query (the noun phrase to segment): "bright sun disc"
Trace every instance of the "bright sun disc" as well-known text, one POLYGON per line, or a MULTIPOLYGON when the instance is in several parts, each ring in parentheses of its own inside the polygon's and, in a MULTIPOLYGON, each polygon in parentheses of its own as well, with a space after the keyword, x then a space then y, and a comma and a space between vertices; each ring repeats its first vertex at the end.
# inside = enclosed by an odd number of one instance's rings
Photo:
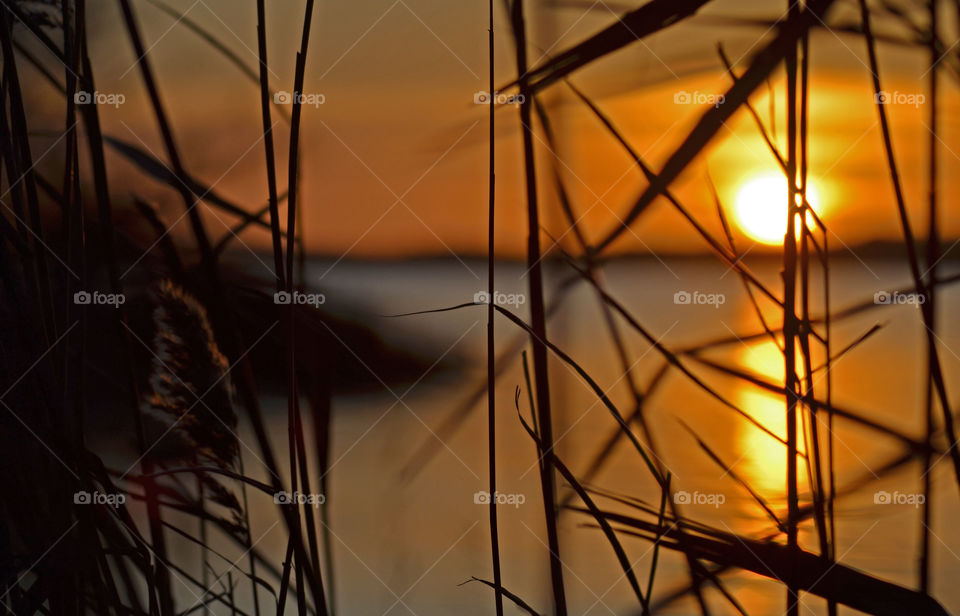
MULTIPOLYGON (((764 175, 750 180, 741 187, 735 198, 735 213, 737 224, 744 233, 754 240, 767 244, 782 244, 787 228, 787 209, 788 187, 786 179, 783 175, 764 175)), ((815 212, 820 213, 818 192, 812 183, 807 184, 807 199, 815 212)), ((812 216, 808 216, 808 225, 812 225, 812 216)))

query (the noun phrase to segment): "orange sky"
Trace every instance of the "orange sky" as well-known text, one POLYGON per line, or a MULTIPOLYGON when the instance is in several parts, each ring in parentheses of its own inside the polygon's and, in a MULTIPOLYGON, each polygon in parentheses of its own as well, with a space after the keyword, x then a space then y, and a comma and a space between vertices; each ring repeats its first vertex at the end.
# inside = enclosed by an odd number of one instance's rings
MULTIPOLYGON (((454 3, 438 0, 375 0, 337 5, 321 4, 314 23, 305 92, 325 95, 323 106, 305 108, 302 140, 304 219, 308 248, 314 252, 355 257, 419 255, 484 254, 486 247, 486 107, 473 104, 473 93, 486 87, 486 2, 454 3)), ((701 16, 617 53, 572 77, 613 118, 657 170, 706 107, 675 103, 678 92, 711 96, 729 87, 714 49, 719 40, 742 67, 762 36, 762 29, 719 27, 708 15, 781 16, 781 2, 719 2, 701 16)), ((266 190, 257 87, 197 36, 152 6, 141 4, 138 15, 188 169, 219 192, 253 210, 265 203, 266 190)), ((886 171, 862 39, 820 30, 813 37, 810 169, 820 188, 826 221, 840 242, 853 246, 875 239, 897 239, 899 231, 892 189, 886 171)), ((588 112, 555 86, 548 95, 562 143, 559 161, 542 147, 536 152, 545 182, 550 180, 548 164, 558 164, 589 236, 597 239, 643 188, 642 176, 588 112)), ((775 167, 746 110, 741 110, 674 187, 676 196, 713 231, 720 233, 706 180, 708 171, 728 208, 742 183, 775 167)), ((93 54, 99 91, 124 93, 126 104, 101 110, 106 133, 159 153, 163 151, 127 39, 118 34, 119 16, 110 4, 99 13, 93 54)), ((498 114, 497 181, 499 252, 505 256, 522 256, 526 234, 517 111, 509 107, 498 114)), ((916 229, 924 229, 927 105, 889 105, 908 202, 916 229)), ((611 22, 613 15, 601 8, 550 8, 530 2, 531 60, 561 50, 611 22)), ((212 32, 254 68, 256 39, 253 7, 241 14, 231 0, 171 0, 171 4, 212 32)), ((694 252, 705 246, 662 199, 617 247, 625 251, 694 252)), ((292 90, 292 66, 299 39, 300 11, 273 2, 268 8, 272 87, 292 90)), ((960 170, 956 87, 950 76, 942 75, 942 187, 944 209, 956 198, 952 180, 960 170)), ((926 92, 924 52, 883 48, 881 58, 885 90, 907 94, 926 92)), ((111 180, 156 203, 167 221, 177 220, 183 208, 176 192, 148 181, 123 159, 111 156, 111 180)), ((550 234, 572 240, 550 188, 544 187, 542 219, 550 234)), ((507 26, 501 14, 497 32, 498 82, 508 81, 514 73, 507 26)), ((281 121, 276 127, 280 185, 286 185, 287 126, 281 121)), ((59 101, 42 87, 34 105, 49 110, 52 127, 62 120, 59 101)), ((203 214, 215 236, 236 221, 205 208, 203 214)), ((782 145, 784 123, 782 74, 777 76, 777 133, 782 145)), ((250 230, 241 239, 255 251, 265 248, 269 234, 250 230)), ((960 222, 955 217, 943 220, 946 235, 960 235, 960 222)), ((770 108, 767 95, 761 91, 753 100, 766 119, 770 108)))

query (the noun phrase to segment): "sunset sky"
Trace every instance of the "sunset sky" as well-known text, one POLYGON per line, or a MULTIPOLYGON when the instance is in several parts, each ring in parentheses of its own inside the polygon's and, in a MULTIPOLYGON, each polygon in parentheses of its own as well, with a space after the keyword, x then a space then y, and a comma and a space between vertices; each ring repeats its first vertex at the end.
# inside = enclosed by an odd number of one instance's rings
MULTIPOLYGON (((455 3, 439 0, 374 0, 319 6, 307 67, 306 93, 323 94, 324 105, 304 107, 302 150, 304 220, 308 250, 318 254, 369 257, 486 253, 487 107, 473 103, 474 92, 487 89, 486 2, 455 3)), ((572 79, 614 120, 656 171, 715 97, 731 85, 714 50, 720 41, 741 72, 771 32, 762 27, 724 25, 719 16, 780 18, 784 3, 731 1, 714 4, 691 19, 575 73, 572 79), (685 93, 702 104, 681 104, 685 93)), ((218 192, 252 210, 261 208, 267 197, 257 86, 192 31, 158 8, 143 3, 138 16, 188 170, 218 192)), ((810 173, 837 246, 899 238, 899 224, 883 151, 863 39, 819 28, 812 37, 810 173)), ((551 235, 573 245, 550 186, 550 164, 557 164, 590 237, 595 239, 626 211, 645 185, 641 174, 593 116, 560 83, 545 93, 561 143, 560 161, 542 147, 537 152, 543 188, 542 221, 551 235)), ((707 178, 712 177, 731 219, 737 221, 737 195, 748 182, 777 171, 747 111, 741 110, 674 187, 677 197, 714 232, 720 233, 707 178)), ((884 45, 880 57, 884 89, 896 94, 900 103, 889 105, 897 153, 915 229, 925 229, 928 102, 916 103, 927 87, 925 50, 884 45)), ((163 149, 116 7, 108 3, 96 17, 92 50, 99 91, 125 94, 125 104, 101 109, 106 134, 161 154, 163 149)), ((504 257, 522 256, 526 234, 517 110, 507 106, 498 113, 497 177, 498 249, 504 257)), ((546 3, 531 3, 531 48, 546 54, 559 52, 612 22, 627 7, 600 2, 546 3)), ((227 9, 230 0, 170 0, 170 4, 218 38, 251 67, 256 68, 255 11, 227 9)), ((707 248, 662 198, 617 246, 620 251, 697 252, 707 248)), ((292 91, 295 51, 299 41, 300 8, 280 2, 269 4, 271 88, 292 91)), ((952 181, 960 170, 956 81, 945 69, 941 74, 941 193, 946 204, 956 197, 952 181)), ((135 194, 153 201, 169 224, 178 219, 183 209, 175 191, 148 180, 122 157, 112 155, 110 180, 126 186, 117 197, 135 194)), ((509 27, 501 13, 497 33, 497 81, 504 84, 516 76, 509 27)), ((49 113, 52 125, 62 117, 61 99, 45 86, 34 89, 33 105, 49 113)), ((275 113, 281 190, 286 186, 287 124, 275 113)), ((782 70, 774 80, 777 138, 784 137, 782 70)), ((248 229, 241 238, 254 251, 269 247, 269 233, 248 229)), ((224 232, 237 221, 204 207, 211 231, 224 232)), ((830 22, 857 22, 856 4, 839 3, 830 22)), ((764 87, 751 99, 769 124, 770 101, 764 87)), ((960 220, 941 220, 946 237, 960 234, 960 220)), ((879 20, 876 29, 904 36, 879 20)))
POLYGON ((8 613, 253 614, 509 614, 766 614, 835 613, 960 614, 960 469, 957 398, 960 381, 960 183, 960 0, 0 0, 0 93, 1 223, 0 450, 6 498, 0 508, 0 542, 11 549, 2 601, 8 613), (495 222, 490 224, 490 149, 495 153, 495 222), (801 180, 807 198, 787 204, 801 180), (795 244, 791 217, 804 217, 795 244))

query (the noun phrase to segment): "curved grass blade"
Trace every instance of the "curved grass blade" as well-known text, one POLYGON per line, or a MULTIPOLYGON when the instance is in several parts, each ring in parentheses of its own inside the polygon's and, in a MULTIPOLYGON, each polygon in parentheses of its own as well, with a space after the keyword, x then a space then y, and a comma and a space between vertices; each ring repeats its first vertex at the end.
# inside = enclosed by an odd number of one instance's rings
POLYGON ((741 485, 760 506, 778 529, 783 529, 783 523, 765 500, 741 477, 716 454, 690 426, 681 419, 678 419, 682 425, 698 443, 702 450, 728 475, 741 485))
MULTIPOLYGON (((104 135, 103 140, 115 150, 137 166, 142 171, 157 180, 181 191, 186 190, 196 198, 217 206, 225 211, 242 219, 248 224, 253 224, 270 230, 270 224, 236 204, 223 197, 191 176, 184 173, 183 181, 168 167, 153 155, 130 143, 117 138, 104 135)), ((285 231, 280 234, 286 236, 285 231)))
MULTIPOLYGON (((528 81, 528 95, 532 95, 578 69, 621 48, 667 28, 692 15, 710 0, 652 0, 642 6, 619 17, 615 23, 569 49, 556 55, 537 67, 530 69, 524 78, 528 81)), ((519 79, 506 85, 503 89, 519 84, 519 79)))
MULTIPOLYGON (((644 596, 634 572, 633 567, 614 531, 604 516, 574 475, 555 453, 550 455, 550 462, 570 484, 572 488, 584 503, 597 521, 608 541, 611 545, 629 583, 641 604, 646 610, 649 606, 648 598, 644 596)), ((518 410, 518 417, 523 427, 531 438, 539 444, 541 452, 546 449, 540 438, 529 425, 518 410)))
MULTIPOLYGON (((584 379, 600 400, 607 408, 640 454, 654 478, 662 485, 664 480, 659 470, 649 457, 643 446, 629 428, 620 412, 596 381, 589 375, 583 367, 556 345, 547 339, 542 339, 543 344, 565 363, 569 365, 580 377, 584 379)), ((486 304, 465 303, 451 307, 394 315, 390 315, 396 317, 436 313, 457 310, 473 306, 485 306, 486 304)), ((533 330, 524 321, 501 306, 497 305, 496 310, 505 316, 512 322, 529 334, 533 330)))
POLYGON ((541 615, 526 602, 514 593, 501 586, 499 586, 490 581, 472 576, 471 579, 461 583, 458 587, 473 581, 479 582, 492 588, 510 600, 521 609, 532 616, 539 616, 541 615))
MULTIPOLYGON (((251 68, 235 53, 221 41, 193 20, 186 13, 181 13, 160 0, 145 0, 150 4, 156 7, 174 19, 174 23, 183 25, 189 30, 197 35, 222 55, 242 72, 248 78, 254 83, 259 85, 260 78, 257 72, 251 68)), ((274 96, 275 92, 270 89, 270 98, 272 105, 280 116, 289 123, 291 117, 282 104, 277 104, 274 96)))

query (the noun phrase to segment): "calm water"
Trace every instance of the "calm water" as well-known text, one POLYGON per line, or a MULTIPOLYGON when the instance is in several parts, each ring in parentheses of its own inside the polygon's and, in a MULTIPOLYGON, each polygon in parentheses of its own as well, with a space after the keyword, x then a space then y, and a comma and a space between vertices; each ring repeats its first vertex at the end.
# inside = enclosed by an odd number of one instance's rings
MULTIPOLYGON (((419 350, 439 367, 416 384, 336 399, 331 481, 327 500, 335 541, 336 591, 341 614, 487 614, 492 612, 492 592, 480 584, 457 585, 473 576, 491 578, 486 509, 474 503, 474 493, 486 486, 486 406, 483 398, 465 415, 458 431, 441 439, 436 434, 484 379, 485 311, 481 308, 395 319, 380 316, 469 302, 483 286, 483 264, 451 260, 403 264, 312 263, 307 275, 323 289, 330 309, 363 317, 395 344, 419 350), (432 459, 414 457, 424 444, 436 446, 432 459), (448 369, 451 356, 461 369, 448 369)), ((786 457, 778 443, 698 389, 674 369, 649 401, 647 416, 676 488, 711 501, 687 506, 684 514, 717 527, 760 538, 771 526, 751 497, 704 454, 678 420, 684 421, 781 513, 786 457)), ((668 349, 761 330, 738 276, 712 261, 646 259, 613 264, 606 270, 611 291, 668 349), (673 303, 677 291, 725 295, 720 306, 673 303)), ((835 350, 844 347, 878 322, 883 329, 834 364, 834 402, 919 438, 922 433, 922 324, 915 306, 884 306, 834 324, 835 350)), ((543 612, 551 605, 534 447, 517 420, 513 394, 524 383, 519 352, 497 383, 499 490, 526 502, 500 508, 504 584, 543 612)), ((920 463, 914 463, 841 499, 836 506, 841 562, 903 585, 915 585, 919 510, 910 504, 874 504, 875 491, 917 493, 920 463)), ((560 518, 561 546, 571 610, 576 614, 635 614, 636 603, 608 544, 583 515, 566 511, 560 518)), ((548 326, 551 338, 585 367, 625 414, 630 412, 629 393, 594 295, 585 285, 576 285, 548 326)), ((579 377, 557 360, 550 366, 559 456, 579 475, 616 424, 579 377)), ((959 503, 947 460, 935 468, 934 593, 951 610, 960 609, 960 591, 951 582, 959 573, 960 532, 951 521, 959 503)), ((837 419, 835 435, 838 480, 842 485, 868 475, 901 452, 897 441, 837 419)), ((875 291, 906 286, 909 272, 893 262, 847 258, 833 263, 833 305, 838 308, 872 298, 875 291)), ((629 443, 621 442, 592 484, 654 502, 659 498, 649 473, 629 443)), ((689 362, 699 376, 770 429, 783 434, 782 400, 689 362)), ((782 358, 769 338, 725 345, 707 355, 772 380, 783 378, 782 358)), ((749 573, 723 578, 751 614, 782 613, 783 591, 779 585, 749 573)), ((253 497, 254 540, 280 563, 285 542, 268 498, 253 497)), ((644 388, 664 362, 637 334, 626 334, 635 380, 644 388)), ((960 332, 952 319, 942 317, 938 333, 949 384, 958 381, 960 332)), ((654 596, 662 596, 686 583, 685 566, 677 554, 662 555, 654 596)), ((497 289, 504 293, 525 293, 523 266, 500 265, 497 289)), ((624 545, 644 579, 650 560, 649 543, 625 538, 624 545)), ((777 263, 760 261, 753 265, 762 279, 779 292, 777 263)), ((503 319, 498 322, 498 341, 505 350, 518 331, 503 319)), ((943 317, 960 305, 956 290, 942 293, 943 317)), ((662 613, 698 614, 692 601, 677 601, 662 613)), ((273 424, 278 450, 287 436, 282 410, 273 424)), ((733 613, 715 590, 706 593, 717 614, 733 613)), ((800 537, 807 549, 817 549, 812 525, 806 524, 800 537)), ((551 284, 563 279, 569 270, 549 269, 551 284)), ((821 599, 806 600, 813 613, 825 613, 821 599)), ((818 291, 812 305, 823 305, 818 291)))

